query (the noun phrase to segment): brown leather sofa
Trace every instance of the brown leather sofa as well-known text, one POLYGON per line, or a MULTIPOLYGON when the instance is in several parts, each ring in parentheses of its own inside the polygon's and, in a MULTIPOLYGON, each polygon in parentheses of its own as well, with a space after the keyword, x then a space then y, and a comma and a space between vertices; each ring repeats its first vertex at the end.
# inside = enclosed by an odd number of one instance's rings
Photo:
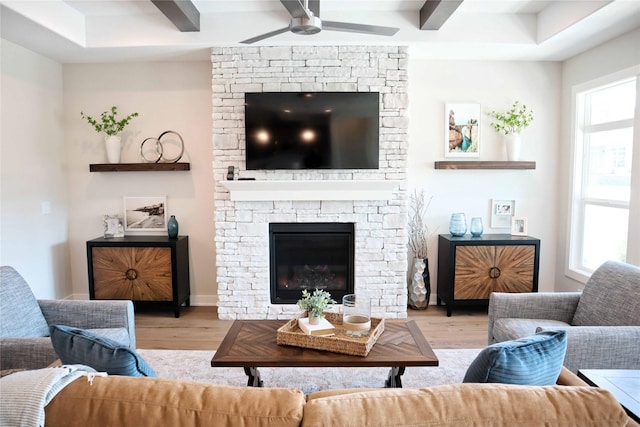
POLYGON ((45 422, 47 427, 66 426, 217 426, 360 426, 505 426, 638 426, 625 413, 612 394, 604 390, 587 386, 577 377, 565 369, 558 382, 565 385, 546 387, 517 386, 498 384, 456 384, 417 389, 357 389, 322 391, 305 396, 300 390, 290 389, 234 387, 166 379, 110 376, 94 378, 91 384, 85 377, 76 380, 64 388, 45 408, 45 422))

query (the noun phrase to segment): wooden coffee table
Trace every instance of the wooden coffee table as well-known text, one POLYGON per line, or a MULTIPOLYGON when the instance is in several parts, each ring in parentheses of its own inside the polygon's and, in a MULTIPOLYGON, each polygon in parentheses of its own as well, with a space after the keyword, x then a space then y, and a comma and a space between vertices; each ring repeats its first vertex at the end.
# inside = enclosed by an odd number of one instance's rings
POLYGON ((402 387, 401 377, 404 373, 407 366, 438 366, 438 359, 414 321, 392 320, 385 320, 384 331, 366 357, 347 355, 292 346, 280 345, 276 344, 276 331, 287 321, 273 320, 236 320, 232 325, 211 361, 211 367, 243 367, 248 377, 247 386, 263 387, 258 367, 391 367, 388 377, 385 383, 385 387, 402 387))
POLYGON ((579 369, 578 376, 592 386, 598 387, 612 392, 629 416, 636 421, 640 423, 640 370, 628 369, 579 369))

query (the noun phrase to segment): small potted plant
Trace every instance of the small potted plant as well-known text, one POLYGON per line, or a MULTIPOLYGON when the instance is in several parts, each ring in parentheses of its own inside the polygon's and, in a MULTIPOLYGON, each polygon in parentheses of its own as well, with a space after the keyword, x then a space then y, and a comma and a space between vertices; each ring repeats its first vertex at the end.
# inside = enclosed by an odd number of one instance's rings
POLYGON ((113 106, 110 110, 102 112, 99 119, 86 115, 81 111, 81 117, 85 119, 97 132, 105 134, 105 146, 109 163, 120 163, 120 158, 121 137, 119 135, 130 122, 133 118, 138 116, 139 114, 135 112, 119 120, 116 119, 117 113, 117 107, 113 106))
POLYGON ((311 294, 305 289, 302 290, 302 298, 297 302, 297 306, 303 310, 307 311, 309 318, 309 323, 313 325, 318 324, 323 317, 324 319, 324 312, 331 304, 335 304, 337 302, 332 299, 329 292, 317 289, 311 294))
POLYGON ((509 111, 503 112, 491 111, 488 115, 496 120, 490 124, 497 132, 505 134, 505 140, 508 160, 514 161, 519 159, 520 147, 521 142, 520 135, 523 130, 530 125, 533 120, 533 111, 529 109, 525 104, 521 104, 516 100, 509 111))

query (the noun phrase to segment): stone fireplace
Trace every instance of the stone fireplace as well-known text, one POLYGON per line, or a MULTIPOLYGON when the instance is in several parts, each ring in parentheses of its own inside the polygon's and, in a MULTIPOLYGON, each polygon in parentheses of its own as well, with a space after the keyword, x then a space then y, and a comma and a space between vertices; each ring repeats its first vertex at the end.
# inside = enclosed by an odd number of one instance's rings
MULTIPOLYGON (((407 215, 406 160, 408 142, 407 127, 407 47, 389 46, 308 46, 212 48, 213 129, 215 197, 216 253, 219 319, 286 319, 299 311, 294 304, 273 302, 270 295, 273 270, 270 266, 270 224, 351 224, 353 228, 353 287, 356 294, 364 292, 372 298, 372 315, 387 318, 404 318, 407 314, 406 273, 407 269, 406 228, 407 215), (245 171, 244 124, 244 93, 261 91, 375 91, 380 93, 380 140, 379 169, 352 170, 245 171), (255 181, 226 180, 229 166, 233 166, 240 178, 255 178, 255 181)), ((325 273, 325 261, 306 267, 313 281, 329 280, 333 273, 325 273)), ((308 281, 298 272, 297 281, 308 281)))

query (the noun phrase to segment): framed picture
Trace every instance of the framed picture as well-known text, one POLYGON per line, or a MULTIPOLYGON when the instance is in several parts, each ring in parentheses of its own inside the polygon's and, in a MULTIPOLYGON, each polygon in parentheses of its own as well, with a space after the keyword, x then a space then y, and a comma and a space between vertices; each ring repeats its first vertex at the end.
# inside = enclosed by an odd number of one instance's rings
POLYGON ((518 236, 523 236, 527 235, 527 217, 517 217, 513 216, 511 222, 511 234, 518 236))
POLYGON ((511 219, 515 212, 515 200, 502 200, 492 199, 491 218, 491 228, 511 228, 511 219))
POLYGON ((445 103, 445 157, 479 157, 480 141, 480 124, 481 108, 479 103, 445 103))
POLYGON ((166 231, 167 227, 166 202, 166 196, 129 197, 125 195, 124 199, 125 225, 125 232, 136 231, 166 231))
POLYGON ((116 215, 104 215, 104 238, 124 237, 124 231, 123 222, 122 218, 116 215))

